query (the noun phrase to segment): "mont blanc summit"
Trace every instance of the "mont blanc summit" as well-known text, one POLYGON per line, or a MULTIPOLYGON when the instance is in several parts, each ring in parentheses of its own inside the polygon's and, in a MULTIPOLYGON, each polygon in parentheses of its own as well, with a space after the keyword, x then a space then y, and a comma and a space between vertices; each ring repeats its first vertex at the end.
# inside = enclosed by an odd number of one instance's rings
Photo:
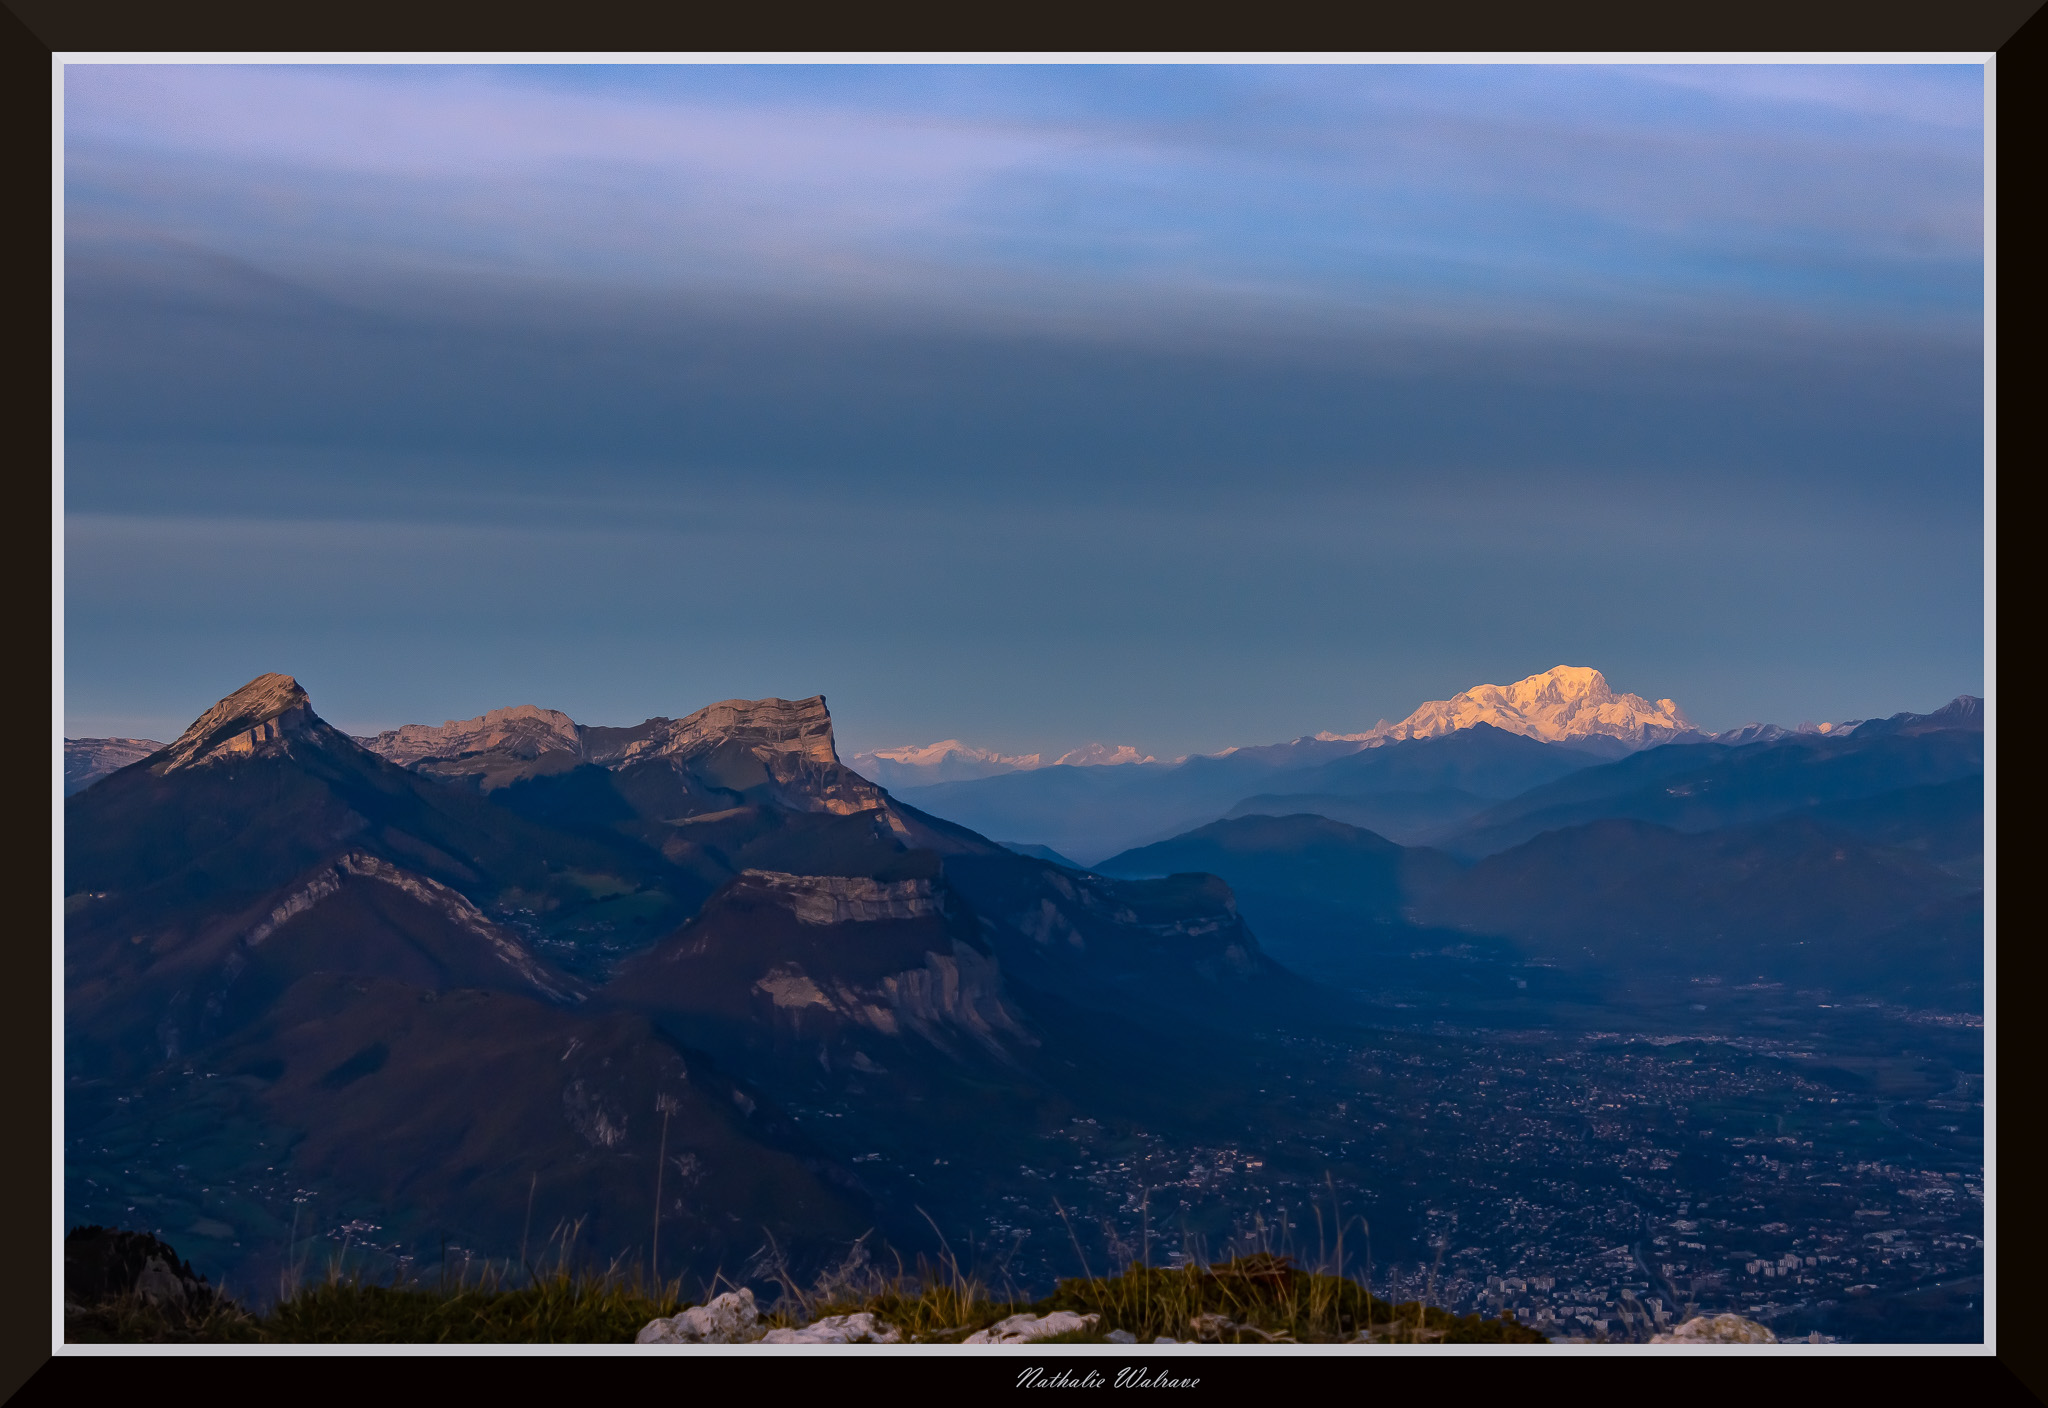
POLYGON ((1600 671, 1588 667, 1559 666, 1507 686, 1483 684, 1462 692, 1447 700, 1426 702, 1399 723, 1377 727, 1365 737, 1375 739, 1415 739, 1432 737, 1482 723, 1554 744, 1603 737, 1641 748, 1694 730, 1675 701, 1666 698, 1653 702, 1633 693, 1615 694, 1600 671))

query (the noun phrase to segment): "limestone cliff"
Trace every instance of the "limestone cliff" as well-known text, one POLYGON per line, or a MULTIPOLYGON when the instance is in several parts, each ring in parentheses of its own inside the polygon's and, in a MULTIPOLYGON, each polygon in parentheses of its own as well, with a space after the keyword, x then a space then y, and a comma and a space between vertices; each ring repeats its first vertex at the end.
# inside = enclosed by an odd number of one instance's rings
POLYGON ((394 763, 435 777, 469 780, 485 790, 589 764, 617 771, 667 765, 708 787, 800 810, 851 814, 881 810, 900 826, 880 787, 841 764, 825 699, 820 695, 804 699, 724 700, 677 719, 659 716, 632 727, 581 726, 559 711, 526 705, 493 710, 476 718, 434 726, 409 725, 355 741, 394 763))
POLYGON ((564 713, 528 705, 494 709, 474 719, 447 722, 439 726, 408 725, 357 741, 392 762, 409 767, 428 762, 450 761, 495 751, 528 761, 551 752, 566 752, 581 760, 585 752, 577 725, 564 713))
POLYGON ((238 758, 270 756, 289 751, 291 739, 314 731, 333 731, 313 713, 307 694, 290 675, 263 674, 209 708, 181 736, 159 754, 149 770, 158 775, 238 758))

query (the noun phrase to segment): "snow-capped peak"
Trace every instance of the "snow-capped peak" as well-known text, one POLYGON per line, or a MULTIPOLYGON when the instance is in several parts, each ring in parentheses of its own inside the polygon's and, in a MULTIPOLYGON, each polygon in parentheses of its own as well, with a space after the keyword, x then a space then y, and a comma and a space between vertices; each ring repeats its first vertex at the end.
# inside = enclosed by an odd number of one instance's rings
POLYGON ((1383 718, 1375 725, 1374 729, 1361 733, 1342 734, 1328 731, 1320 731, 1312 736, 1314 742, 1366 742, 1382 739, 1393 726, 1389 721, 1383 718))
POLYGON ((886 787, 917 786, 940 782, 972 780, 1008 772, 1030 770, 1051 766, 1108 766, 1157 762, 1156 758, 1129 745, 1091 743, 1049 759, 1045 754, 1013 755, 972 747, 955 738, 935 743, 889 747, 856 754, 848 760, 850 767, 886 787))
POLYGON ((996 751, 972 747, 955 738, 934 743, 896 746, 856 753, 846 763, 857 772, 884 787, 893 788, 976 779, 1043 766, 1042 754, 1005 755, 996 751))
POLYGON ((1362 740, 1427 738, 1484 723, 1549 743, 1603 736, 1641 747, 1694 730, 1673 699, 1651 701, 1633 693, 1615 694, 1599 671, 1588 667, 1560 666, 1509 685, 1479 685, 1448 700, 1427 702, 1398 724, 1379 726, 1362 740))
POLYGON ((951 758, 961 762, 981 763, 1016 769, 1037 768, 1041 763, 1041 755, 1003 755, 994 751, 974 748, 955 738, 923 745, 909 745, 878 749, 855 755, 855 763, 872 759, 885 761, 909 767, 936 767, 951 758))
POLYGON ((1054 761, 1054 766, 1109 766, 1157 762, 1156 757, 1142 754, 1131 745, 1112 746, 1097 742, 1089 744, 1062 755, 1054 761))

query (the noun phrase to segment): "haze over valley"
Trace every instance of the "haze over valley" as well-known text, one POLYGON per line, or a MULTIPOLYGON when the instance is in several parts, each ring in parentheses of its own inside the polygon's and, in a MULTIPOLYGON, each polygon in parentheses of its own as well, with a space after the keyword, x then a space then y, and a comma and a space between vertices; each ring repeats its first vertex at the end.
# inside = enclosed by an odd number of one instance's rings
POLYGON ((770 1269, 764 1249, 815 1267, 872 1230, 897 1247, 929 1251, 927 1215, 1021 1285, 1072 1272, 1054 1229, 1078 1211, 1106 1260, 1128 1245, 1134 1213, 1171 1257, 1304 1236, 1321 1192, 1372 1210, 1388 1294, 1440 1253, 1444 1302, 1584 1339, 1638 1336, 1707 1305, 1829 1335, 1973 1334, 1981 1104, 1983 718, 1978 701, 1841 725, 1700 735, 1670 701, 1611 700, 1597 671, 1562 668, 1492 695, 1523 703, 1476 718, 1433 704, 1405 725, 1164 763, 1058 762, 895 793, 840 762, 825 699, 732 701, 630 727, 588 726, 531 704, 353 739, 327 725, 292 678, 265 675, 219 703, 175 741, 67 739, 67 1079, 75 1217, 160 1223, 245 1287, 274 1283, 311 1208, 371 1260, 417 1265, 442 1235, 466 1255, 504 1255, 532 1200, 608 1255, 642 1252, 650 1135, 679 1156, 661 1255, 673 1266, 770 1269), (1798 1229, 1756 1182, 1757 1119, 1802 1149, 1798 1229), (1010 832, 1068 840, 1088 868, 1042 842, 997 843, 955 820, 1009 807, 1010 832), (1102 857, 1103 827, 1141 828, 1178 810, 1192 826, 1102 857), (1599 1105, 1591 1141, 1557 1120, 1599 1105), (1596 1186, 1609 1212, 1589 1223, 1576 1208, 1596 1186), (1475 1080, 1449 1124, 1429 1113, 1475 1080))

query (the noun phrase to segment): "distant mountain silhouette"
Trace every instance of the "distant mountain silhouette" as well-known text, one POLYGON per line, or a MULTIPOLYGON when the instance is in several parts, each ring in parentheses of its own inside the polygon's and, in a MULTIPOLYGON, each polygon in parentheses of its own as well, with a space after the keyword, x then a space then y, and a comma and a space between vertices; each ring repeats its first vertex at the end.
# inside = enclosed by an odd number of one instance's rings
POLYGON ((1354 798, 1318 793, 1263 794, 1245 799, 1232 808, 1229 816, 1286 816, 1306 813, 1325 817, 1373 832, 1403 845, 1422 844, 1426 839, 1452 830, 1457 824, 1488 808, 1488 801, 1457 788, 1441 788, 1417 792, 1391 792, 1354 798))
POLYGON ((1018 854, 1045 860, 1069 869, 1081 870, 1087 868, 1047 846, 1029 843, 1002 842, 1003 847, 1018 854))
POLYGON ((1357 797, 1450 788, 1487 798, 1515 797, 1536 786, 1600 764, 1602 758, 1573 746, 1542 742, 1483 722, 1434 736, 1394 742, 1344 757, 1291 776, 1290 781, 1302 784, 1299 790, 1357 797))
POLYGON ((1779 981, 1845 992, 1886 994, 1953 1006, 1981 1002, 1982 932, 1957 921, 1981 904, 1975 884, 1903 847, 1877 845, 1812 815, 1798 815, 1690 834, 1641 820, 1616 818, 1555 830, 1477 863, 1441 889, 1419 896, 1413 913, 1424 922, 1512 940, 1534 959, 1596 972, 1610 980, 1660 976, 1779 981))
POLYGON ((1239 908, 1276 958, 1314 976, 1343 967, 1367 927, 1403 926, 1407 907, 1417 892, 1434 892, 1452 881, 1458 863, 1432 850, 1403 848, 1370 832, 1316 814, 1281 816, 1250 815, 1216 822, 1167 841, 1128 851, 1102 862, 1096 869, 1105 875, 1137 877, 1200 873, 1217 876, 1230 886, 1239 908))
POLYGON ((1961 1007, 1981 1001, 1982 735, 1955 728, 1832 738, 1808 733, 1733 749, 1712 745, 1672 745, 1567 776, 1494 811, 1534 833, 1473 863, 1440 850, 1404 846, 1322 815, 1242 815, 1106 859, 1096 870, 1121 877, 1204 871, 1222 878, 1273 955, 1304 972, 1353 982, 1371 967, 1360 956, 1441 945, 1445 931, 1506 945, 1523 960, 1582 973, 1592 992, 1645 980, 1777 981, 1961 1007))
POLYGON ((1887 718, 1864 721, 1854 731, 1866 738, 1891 735, 1912 736, 1952 729, 1963 729, 1981 732, 1984 726, 1984 706, 1982 698, 1963 694, 1941 708, 1925 715, 1901 712, 1887 718))
POLYGON ((1227 814, 1250 796, 1306 793, 1351 797, 1460 790, 1488 799, 1502 799, 1602 761, 1590 754, 1480 724, 1433 738, 1395 741, 1300 767, 1276 767, 1274 756, 1246 750, 1218 757, 1194 756, 1179 764, 1092 768, 1053 767, 905 791, 902 796, 927 812, 947 817, 984 834, 1031 835, 1082 862, 1174 836, 1227 814))
POLYGON ((64 795, 70 796, 121 769, 140 761, 165 746, 153 740, 125 738, 68 738, 64 740, 65 762, 64 795))
POLYGON ((1867 725, 1841 737, 1806 734, 1731 748, 1716 744, 1671 744, 1559 779, 1471 817, 1456 832, 1435 839, 1435 844, 1472 858, 1506 849, 1543 832, 1606 817, 1631 817, 1690 831, 1737 824, 1830 801, 1848 801, 1911 786, 1930 785, 1982 774, 1982 732, 1966 728, 1869 730, 1867 725))
POLYGON ((1282 817, 1253 815, 1216 822, 1165 842, 1127 851, 1100 863, 1100 874, 1138 878, 1202 872, 1226 877, 1241 907, 1253 896, 1307 896, 1361 918, 1384 921, 1399 918, 1407 895, 1416 889, 1438 889, 1460 867, 1435 851, 1406 849, 1373 833, 1319 816, 1302 814, 1282 817))

